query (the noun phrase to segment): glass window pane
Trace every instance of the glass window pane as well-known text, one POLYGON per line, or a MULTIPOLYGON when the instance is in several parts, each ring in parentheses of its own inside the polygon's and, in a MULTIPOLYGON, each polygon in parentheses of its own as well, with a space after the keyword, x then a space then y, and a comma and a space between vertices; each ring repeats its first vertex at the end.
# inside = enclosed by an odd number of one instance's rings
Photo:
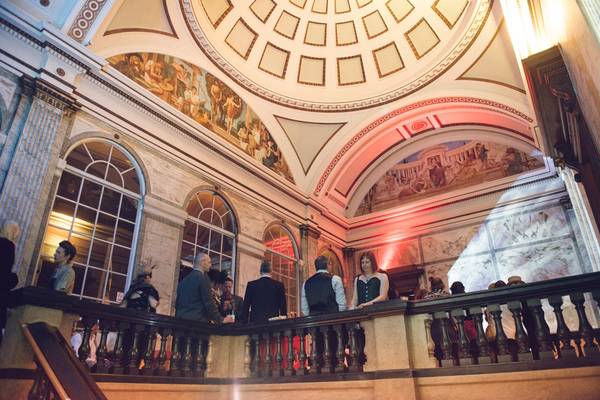
POLYGON ((107 173, 106 180, 118 186, 123 187, 124 183, 120 173, 119 172, 116 168, 109 164, 107 173))
POLYGON ((213 209, 205 209, 201 211, 198 216, 198 219, 207 223, 211 223, 213 209))
POLYGON ((214 196, 212 192, 205 191, 197 193, 197 197, 202 205, 202 208, 212 208, 213 204, 213 198, 214 196))
POLYGON ((140 184, 138 176, 136 171, 135 170, 131 170, 123 174, 124 184, 124 188, 132 192, 136 193, 140 193, 140 184))
POLYGON ((82 180, 83 179, 71 173, 64 171, 61 177, 57 193, 58 195, 69 199, 77 202, 77 199, 82 180))
POLYGON ((222 219, 218 213, 214 210, 213 210, 211 214, 211 224, 218 227, 223 228, 223 226, 224 224, 222 219))
POLYGON ((186 209, 187 214, 197 219, 199 215, 202 210, 202 206, 199 201, 197 196, 195 194, 190 200, 186 209))
POLYGON ((113 215, 118 215, 118 210, 121 200, 121 195, 120 193, 106 187, 105 186, 102 197, 101 205, 100 210, 113 215))
POLYGON ((112 164, 121 172, 125 171, 132 168, 133 166, 131 162, 127 156, 120 150, 118 148, 113 146, 110 162, 112 164))
POLYGON ((48 261, 53 262, 54 260, 53 256, 56 249, 59 243, 64 240, 68 240, 69 232, 66 230, 48 226, 42 247, 40 256, 44 259, 48 261))
POLYGON ((210 245, 210 249, 213 251, 221 253, 222 239, 222 234, 219 233, 215 231, 212 231, 211 234, 210 245))
POLYGON ((209 237, 211 230, 205 227, 199 225, 198 228, 198 232, 196 244, 205 248, 209 248, 209 237))
POLYGON ((124 293, 125 291, 126 277, 121 275, 110 273, 109 278, 107 284, 107 289, 108 299, 113 302, 116 302, 118 297, 123 297, 118 295, 120 293, 124 293))
POLYGON ((102 186, 93 182, 84 179, 84 181, 80 198, 80 203, 84 204, 93 208, 98 208, 101 192, 102 186))
POLYGON ((91 239, 87 238, 77 235, 71 235, 70 242, 75 246, 77 253, 74 258, 74 262, 85 264, 87 263, 88 256, 91 243, 91 239))
POLYGON ((70 231, 73 220, 73 216, 75 212, 75 204, 69 201, 56 198, 54 203, 53 210, 49 216, 49 223, 54 226, 69 230, 70 231))
POLYGON ((233 216, 231 212, 227 212, 225 215, 221 215, 221 217, 223 221, 223 229, 230 232, 235 232, 235 228, 234 223, 233 216))
POLYGON ((123 218, 132 222, 136 222, 137 212, 138 200, 125 195, 123 195, 121 201, 121 206, 119 214, 120 218, 123 218))
POLYGON ((195 246, 187 243, 182 243, 181 254, 181 259, 183 264, 187 264, 191 266, 193 262, 194 254, 194 250, 195 246))
POLYGON ((85 170, 86 166, 93 161, 86 150, 82 144, 73 150, 68 156, 66 160, 67 164, 72 166, 81 170, 85 170))
POLYGON ((84 289, 82 295, 92 297, 103 299, 103 294, 105 281, 107 273, 106 271, 100 270, 93 268, 88 268, 87 273, 85 279, 84 289))
POLYGON ((88 165, 85 171, 86 172, 97 177, 104 180, 105 176, 107 167, 107 163, 102 161, 97 161, 88 165))
POLYGON ((92 249, 91 251, 89 265, 101 268, 107 269, 109 260, 110 253, 109 252, 110 248, 109 244, 95 240, 92 245, 92 249))
POLYGON ((129 263, 131 252, 132 250, 118 246, 113 246, 113 251, 111 259, 112 263, 112 271, 117 272, 124 274, 128 274, 129 263))
POLYGON ((78 208, 75 220, 73 226, 73 231, 87 236, 92 236, 93 229, 96 219, 97 211, 84 206, 80 204, 78 208))
POLYGON ((232 256, 233 248, 234 238, 229 237, 227 236, 223 236, 223 246, 222 253, 226 255, 231 257, 232 256))
POLYGON ((123 220, 119 220, 116 234, 115 243, 120 244, 127 247, 131 247, 132 244, 135 225, 131 223, 127 222, 123 220))
POLYGON ((75 280, 73 292, 75 294, 80 295, 83 287, 83 281, 85 273, 85 267, 80 265, 75 264, 74 263, 73 268, 75 272, 75 280))
POLYGON ((108 157, 110 152, 111 145, 105 142, 99 141, 94 142, 90 142, 84 143, 94 160, 99 160, 108 161, 108 157))
POLYGON ((97 221, 95 233, 95 237, 104 240, 108 241, 112 241, 113 239, 115 228, 116 223, 116 219, 113 217, 103 213, 99 213, 97 221))
POLYGON ((196 236, 197 224, 194 223, 190 221, 185 221, 183 233, 183 240, 191 243, 195 243, 196 239, 196 236))

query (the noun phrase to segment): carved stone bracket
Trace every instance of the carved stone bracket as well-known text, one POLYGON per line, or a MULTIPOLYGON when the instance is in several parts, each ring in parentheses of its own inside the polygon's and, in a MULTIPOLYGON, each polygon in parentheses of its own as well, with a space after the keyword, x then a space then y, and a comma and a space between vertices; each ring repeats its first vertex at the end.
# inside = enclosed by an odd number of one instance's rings
POLYGON ((80 108, 80 106, 75 99, 68 94, 57 89, 38 79, 35 79, 24 75, 22 78, 23 95, 36 97, 53 107, 61 111, 66 115, 69 116, 80 108))

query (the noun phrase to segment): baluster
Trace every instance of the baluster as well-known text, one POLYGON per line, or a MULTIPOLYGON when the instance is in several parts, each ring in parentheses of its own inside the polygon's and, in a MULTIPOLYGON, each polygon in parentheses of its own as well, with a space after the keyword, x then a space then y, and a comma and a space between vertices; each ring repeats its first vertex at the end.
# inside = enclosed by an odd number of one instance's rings
POLYGON ((278 372, 278 376, 284 376, 283 359, 282 346, 283 336, 283 332, 278 332, 274 335, 276 336, 276 363, 278 372))
POLYGON ((206 351, 206 357, 204 358, 205 362, 204 362, 206 373, 205 371, 205 375, 210 375, 214 370, 214 360, 215 362, 214 353, 214 345, 213 341, 210 336, 206 336, 205 339, 207 344, 206 351))
POLYGON ((474 360, 470 350, 470 343, 465 332, 465 326, 464 328, 465 318, 465 313, 463 309, 455 309, 451 311, 451 316, 456 320, 458 328, 458 353, 459 365, 472 365, 474 362, 474 360))
POLYGON ((346 323, 346 328, 348 335, 348 345, 349 349, 348 360, 348 368, 349 372, 361 372, 362 370, 360 361, 359 357, 360 357, 357 340, 356 334, 355 323, 346 323))
POLYGON ((123 374, 126 361, 127 354, 124 349, 124 340, 129 324, 124 322, 118 322, 117 325, 117 338, 115 343, 115 347, 114 351, 113 356, 115 362, 112 368, 112 374, 123 374))
POLYGON ((192 339, 189 332, 185 332, 183 342, 183 352, 181 374, 182 377, 188 377, 192 375, 191 365, 193 357, 192 358, 191 343, 192 339))
POLYGON ((266 351, 265 358, 265 375, 263 376, 272 376, 272 360, 273 362, 271 355, 271 332, 267 332, 265 340, 266 351))
POLYGON ((180 332, 174 331, 172 335, 172 348, 170 364, 170 368, 169 372, 170 376, 180 376, 180 367, 181 355, 179 350, 180 332))
POLYGON ((540 299, 527 299, 527 305, 533 315, 535 323, 535 336, 538 346, 538 359, 544 360, 555 359, 552 350, 552 346, 549 337, 549 330, 544 318, 544 313, 542 309, 540 299))
POLYGON ((160 345, 160 349, 158 359, 158 364, 157 375, 162 376, 167 376, 166 363, 167 362, 166 347, 168 337, 171 333, 171 330, 168 328, 162 328, 160 331, 161 340, 160 345))
POLYGON ((584 340, 581 344, 581 349, 584 356, 588 357, 594 355, 598 355, 598 347, 594 343, 593 329, 590 324, 585 313, 585 305, 584 307, 585 299, 584 294, 580 292, 571 294, 570 295, 571 300, 575 306, 577 312, 579 323, 579 337, 584 340))
POLYGON ((79 360, 87 366, 86 360, 89 356, 91 350, 90 348, 89 341, 91 333, 92 328, 96 321, 92 319, 88 318, 83 318, 82 321, 84 326, 84 330, 82 336, 82 341, 78 353, 79 360))
POLYGON ((491 363, 491 358, 489 354, 489 348, 488 344, 487 339, 484 332, 482 323, 483 319, 482 314, 482 310, 480 306, 479 306, 469 308, 469 313, 472 317, 474 321, 476 327, 477 333, 477 348, 478 352, 477 356, 478 364, 487 364, 491 363))
POLYGON ((110 327, 112 326, 112 321, 101 320, 99 323, 100 335, 100 342, 96 354, 97 363, 96 366, 96 373, 107 373, 110 365, 107 359, 108 352, 106 344, 108 335, 110 331, 110 327))
POLYGON ((307 367, 306 362, 307 364, 306 342, 307 338, 307 334, 306 330, 302 329, 301 328, 299 336, 300 338, 299 362, 300 366, 299 367, 299 373, 301 370, 303 375, 307 375, 309 373, 309 369, 307 367))
POLYGON ((337 373, 341 373, 345 372, 345 367, 344 363, 345 357, 345 351, 343 329, 343 325, 334 325, 334 329, 336 336, 337 350, 336 354, 335 371, 337 373))
POLYGON ((512 361, 512 357, 508 349, 508 339, 504 331, 502 321, 502 310, 499 304, 490 304, 486 309, 491 313, 496 332, 497 356, 497 362, 501 363, 508 362, 512 361))
POLYGON ((532 354, 530 350, 529 339, 523 325, 522 317, 521 315, 522 305, 520 301, 512 301, 507 303, 507 305, 513 316, 513 319, 515 323, 515 329, 516 333, 515 339, 517 343, 518 350, 517 351, 517 361, 531 361, 533 358, 532 354))
MULTIPOLYGON (((596 307, 600 309, 600 289, 593 289, 591 292, 593 299, 597 302, 596 307)), ((595 332, 596 345, 600 347, 600 329, 597 329, 593 332, 595 332)), ((593 311, 597 311, 599 310, 595 310, 593 311)))
POLYGON ((153 367, 153 355, 155 346, 155 342, 154 337, 156 333, 156 327, 148 327, 145 332, 141 332, 140 335, 145 333, 146 339, 146 346, 145 351, 143 356, 144 366, 142 371, 142 375, 153 375, 154 368, 153 367))
POLYGON ((293 347, 294 331, 290 329, 286 331, 286 336, 288 344, 287 349, 288 354, 287 355, 287 367, 285 371, 285 376, 291 376, 295 375, 294 363, 295 359, 294 351, 293 347))
POLYGON ((206 335, 202 336, 202 351, 201 366, 202 376, 206 376, 206 374, 208 367, 207 358, 208 360, 208 353, 210 341, 210 336, 204 336, 206 335))
POLYGON ((251 365, 251 338, 250 336, 246 336, 244 342, 244 377, 248 377, 251 376, 250 363, 251 365))
POLYGON ((577 356, 575 349, 571 345, 571 333, 564 319, 562 308, 563 300, 561 295, 547 297, 548 301, 553 308, 557 321, 558 353, 561 358, 576 358, 577 356))
POLYGON ((205 373, 205 353, 204 338, 200 335, 196 335, 196 349, 194 353, 195 357, 194 356, 193 369, 193 375, 197 377, 203 377, 205 373))
POLYGON ((323 373, 329 373, 333 372, 332 363, 333 354, 330 348, 330 326, 325 326, 323 332, 323 365, 321 371, 323 373))
POLYGON ((313 327, 315 328, 310 328, 311 344, 311 374, 321 374, 321 357, 319 345, 318 346, 319 339, 318 337, 320 332, 318 327, 313 327))
POLYGON ((452 343, 450 340, 448 329, 448 316, 447 312, 443 311, 441 312, 435 312, 433 316, 438 323, 441 329, 441 342, 436 344, 441 347, 442 355, 441 366, 446 367, 455 366, 455 361, 452 355, 452 343))
POLYGON ((253 348, 254 350, 252 356, 250 368, 252 377, 257 377, 261 376, 260 363, 260 345, 261 335, 259 334, 252 335, 253 342, 253 348))
POLYGON ((138 364, 140 357, 142 353, 140 350, 140 337, 142 334, 144 327, 141 325, 132 325, 131 329, 132 335, 132 342, 131 347, 129 350, 129 360, 127 365, 125 368, 125 373, 129 375, 134 375, 138 374, 138 364))

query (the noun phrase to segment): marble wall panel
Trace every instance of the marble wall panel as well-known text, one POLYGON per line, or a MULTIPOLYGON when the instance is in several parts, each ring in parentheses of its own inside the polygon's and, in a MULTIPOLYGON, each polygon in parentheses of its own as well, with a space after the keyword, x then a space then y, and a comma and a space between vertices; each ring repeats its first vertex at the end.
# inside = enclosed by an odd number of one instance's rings
POLYGON ((564 211, 560 206, 529 212, 511 215, 505 218, 501 218, 492 220, 487 223, 490 234, 492 238, 494 248, 501 248, 533 242, 568 234, 570 231, 564 211))
POLYGON ((237 294, 242 297, 244 296, 246 287, 248 282, 252 280, 258 279, 260 272, 260 267, 261 259, 249 254, 240 252, 238 254, 238 266, 236 280, 236 284, 237 294))
POLYGON ((160 296, 160 303, 157 309, 157 313, 170 315, 173 300, 172 297, 174 290, 174 286, 179 273, 179 264, 177 257, 179 250, 180 244, 179 240, 181 228, 151 217, 146 217, 145 227, 143 232, 142 247, 140 250, 140 260, 144 260, 151 259, 156 266, 153 272, 152 283, 158 291, 160 296))
POLYGON ((429 262, 452 258, 464 255, 489 251, 489 242, 483 225, 474 225, 428 235, 422 238, 423 253, 424 261, 429 262))
POLYGON ((492 258, 490 254, 478 255, 480 256, 461 257, 454 262, 448 273, 448 280, 451 284, 452 282, 459 281, 463 283, 467 292, 469 292, 487 289, 489 284, 498 279, 495 267, 492 258))
POLYGON ((413 265, 418 265, 422 263, 419 247, 418 239, 412 239, 387 245, 374 249, 374 254, 380 267, 384 269, 388 269, 413 265))
POLYGON ((585 243, 582 236, 581 230, 578 223, 573 209, 569 209, 565 212, 572 228, 579 253, 581 255, 582 265, 582 269, 584 273, 589 273, 594 272, 591 261, 586 248, 585 243))
POLYGON ((520 275, 525 282, 531 282, 547 280, 567 276, 579 274, 583 272, 581 268, 575 248, 575 244, 571 238, 567 238, 554 241, 524 247, 505 250, 496 253, 496 257, 500 279, 506 280, 510 275, 520 275))
POLYGON ((262 242, 267 225, 275 221, 280 221, 282 218, 278 218, 262 209, 258 207, 252 202, 232 196, 227 197, 231 202, 236 212, 238 219, 238 225, 239 231, 245 235, 252 237, 262 242))

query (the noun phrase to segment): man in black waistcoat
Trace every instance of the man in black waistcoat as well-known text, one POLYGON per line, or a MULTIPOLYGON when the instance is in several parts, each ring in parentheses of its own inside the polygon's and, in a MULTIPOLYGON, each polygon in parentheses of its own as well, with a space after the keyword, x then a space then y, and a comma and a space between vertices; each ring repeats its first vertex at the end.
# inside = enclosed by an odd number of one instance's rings
POLYGON ((302 289, 301 298, 302 313, 306 316, 311 315, 319 315, 333 313, 346 310, 347 308, 346 300, 342 281, 340 277, 329 273, 328 269, 330 263, 326 256, 318 256, 315 260, 316 273, 305 282, 302 289))
POLYGON ((266 260, 261 262, 260 271, 261 275, 259 279, 248 282, 245 293, 242 311, 240 319, 243 323, 254 323, 258 324, 268 322, 269 318, 287 314, 287 306, 286 302, 285 289, 282 283, 271 278, 272 267, 270 263, 266 260))

